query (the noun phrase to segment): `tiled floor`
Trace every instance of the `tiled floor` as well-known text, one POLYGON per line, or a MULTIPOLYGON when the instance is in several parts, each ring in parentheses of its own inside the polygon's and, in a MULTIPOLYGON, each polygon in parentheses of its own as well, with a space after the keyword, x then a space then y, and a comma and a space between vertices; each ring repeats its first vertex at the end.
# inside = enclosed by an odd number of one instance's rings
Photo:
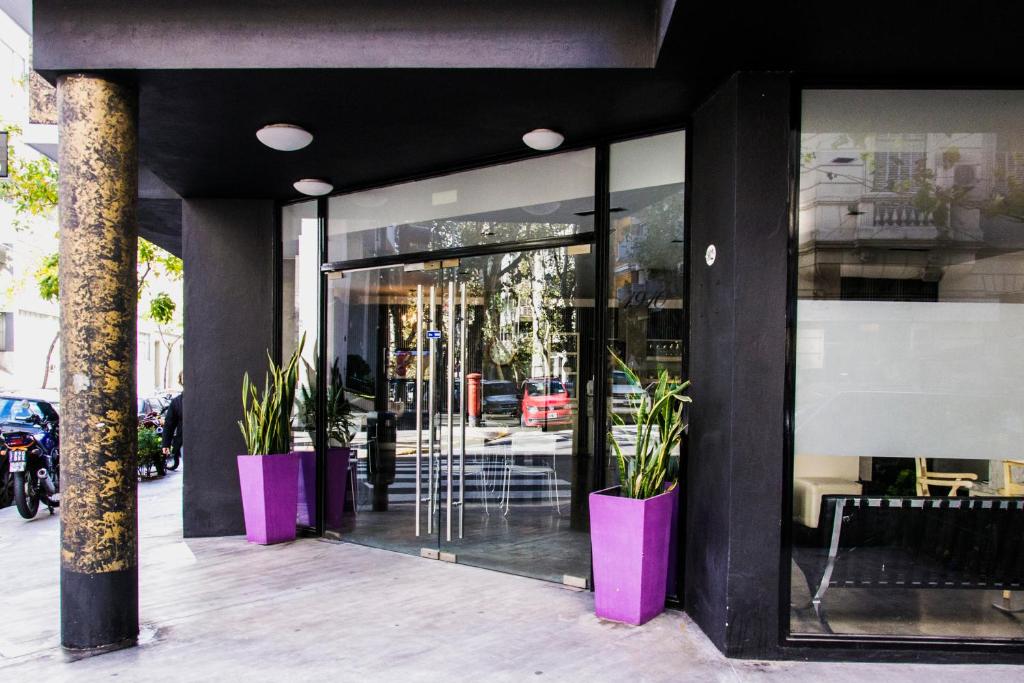
POLYGON ((984 676, 986 682, 1024 680, 1024 668, 738 661, 724 659, 688 617, 672 611, 637 629, 596 620, 591 593, 569 590, 555 584, 354 545, 306 539, 274 547, 251 546, 238 537, 182 541, 180 525, 180 473, 164 479, 140 485, 141 560, 140 577, 142 631, 140 647, 71 662, 59 648, 58 591, 58 518, 43 516, 25 523, 12 508, 0 510, 0 574, 5 586, 0 633, 0 681, 70 680, 185 681, 484 681, 554 680, 565 681, 737 681, 771 676, 779 680, 835 681, 959 681, 984 676))

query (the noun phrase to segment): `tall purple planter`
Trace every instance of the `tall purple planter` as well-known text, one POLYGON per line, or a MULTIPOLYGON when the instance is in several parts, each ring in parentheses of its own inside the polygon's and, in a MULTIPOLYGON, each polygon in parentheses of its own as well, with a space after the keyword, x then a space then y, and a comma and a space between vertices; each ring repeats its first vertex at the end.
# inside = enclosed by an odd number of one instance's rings
POLYGON ((264 455, 239 455, 237 458, 247 541, 266 545, 294 540, 296 533, 296 511, 298 492, 296 484, 299 472, 299 453, 291 452, 286 454, 264 455))
MULTIPOLYGON (((350 450, 346 447, 328 447, 325 465, 326 469, 327 495, 325 507, 327 528, 336 528, 340 526, 348 487, 348 479, 350 450)), ((316 451, 299 451, 300 469, 298 477, 298 506, 296 520, 300 526, 314 526, 316 522, 316 451)))
POLYGON ((663 611, 665 603, 673 509, 678 492, 677 485, 671 491, 643 500, 618 497, 619 486, 591 493, 589 499, 592 554, 596 615, 601 618, 634 625, 643 624, 663 611))

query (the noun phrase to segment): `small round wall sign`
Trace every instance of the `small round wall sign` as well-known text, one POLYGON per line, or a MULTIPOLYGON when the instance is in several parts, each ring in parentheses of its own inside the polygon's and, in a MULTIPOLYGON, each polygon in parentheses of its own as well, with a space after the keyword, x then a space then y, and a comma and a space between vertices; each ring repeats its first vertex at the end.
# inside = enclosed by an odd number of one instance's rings
POLYGON ((705 259, 708 266, 711 266, 715 262, 717 254, 716 248, 714 244, 710 244, 707 248, 705 254, 705 259))

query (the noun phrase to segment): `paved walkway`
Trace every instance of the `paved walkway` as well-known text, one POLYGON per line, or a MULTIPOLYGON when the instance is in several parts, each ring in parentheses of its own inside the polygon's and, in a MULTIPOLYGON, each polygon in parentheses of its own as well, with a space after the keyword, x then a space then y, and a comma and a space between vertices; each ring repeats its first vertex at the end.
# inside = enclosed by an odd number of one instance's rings
POLYGON ((543 582, 351 545, 308 539, 276 547, 252 547, 239 537, 182 541, 180 522, 181 473, 140 485, 142 636, 137 648, 71 662, 59 648, 58 595, 58 518, 43 515, 28 523, 12 508, 0 510, 0 574, 5 592, 0 623, 0 681, 245 681, 525 681, 743 681, 764 678, 816 681, 959 681, 984 677, 987 683, 1024 680, 1024 668, 732 661, 723 658, 685 614, 666 613, 640 629, 600 622, 592 614, 592 596, 543 582))

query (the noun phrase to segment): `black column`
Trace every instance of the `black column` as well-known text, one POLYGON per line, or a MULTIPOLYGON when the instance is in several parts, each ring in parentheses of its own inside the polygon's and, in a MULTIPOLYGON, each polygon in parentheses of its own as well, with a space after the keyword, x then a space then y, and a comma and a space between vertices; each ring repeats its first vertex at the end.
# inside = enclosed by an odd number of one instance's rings
POLYGON ((779 643, 780 532, 782 523, 785 379, 787 344, 787 251, 789 247, 792 132, 790 81, 788 74, 736 74, 696 112, 690 139, 693 148, 690 234, 691 264, 689 367, 693 383, 686 499, 686 609, 721 650, 731 656, 769 656, 779 643), (706 265, 707 248, 713 244, 717 253, 713 265, 706 265))
POLYGON ((245 533, 236 460, 245 449, 237 423, 241 416, 241 382, 244 371, 261 381, 267 367, 267 353, 274 348, 275 208, 271 200, 203 199, 183 201, 184 315, 184 460, 183 524, 185 537, 232 535, 245 533))

